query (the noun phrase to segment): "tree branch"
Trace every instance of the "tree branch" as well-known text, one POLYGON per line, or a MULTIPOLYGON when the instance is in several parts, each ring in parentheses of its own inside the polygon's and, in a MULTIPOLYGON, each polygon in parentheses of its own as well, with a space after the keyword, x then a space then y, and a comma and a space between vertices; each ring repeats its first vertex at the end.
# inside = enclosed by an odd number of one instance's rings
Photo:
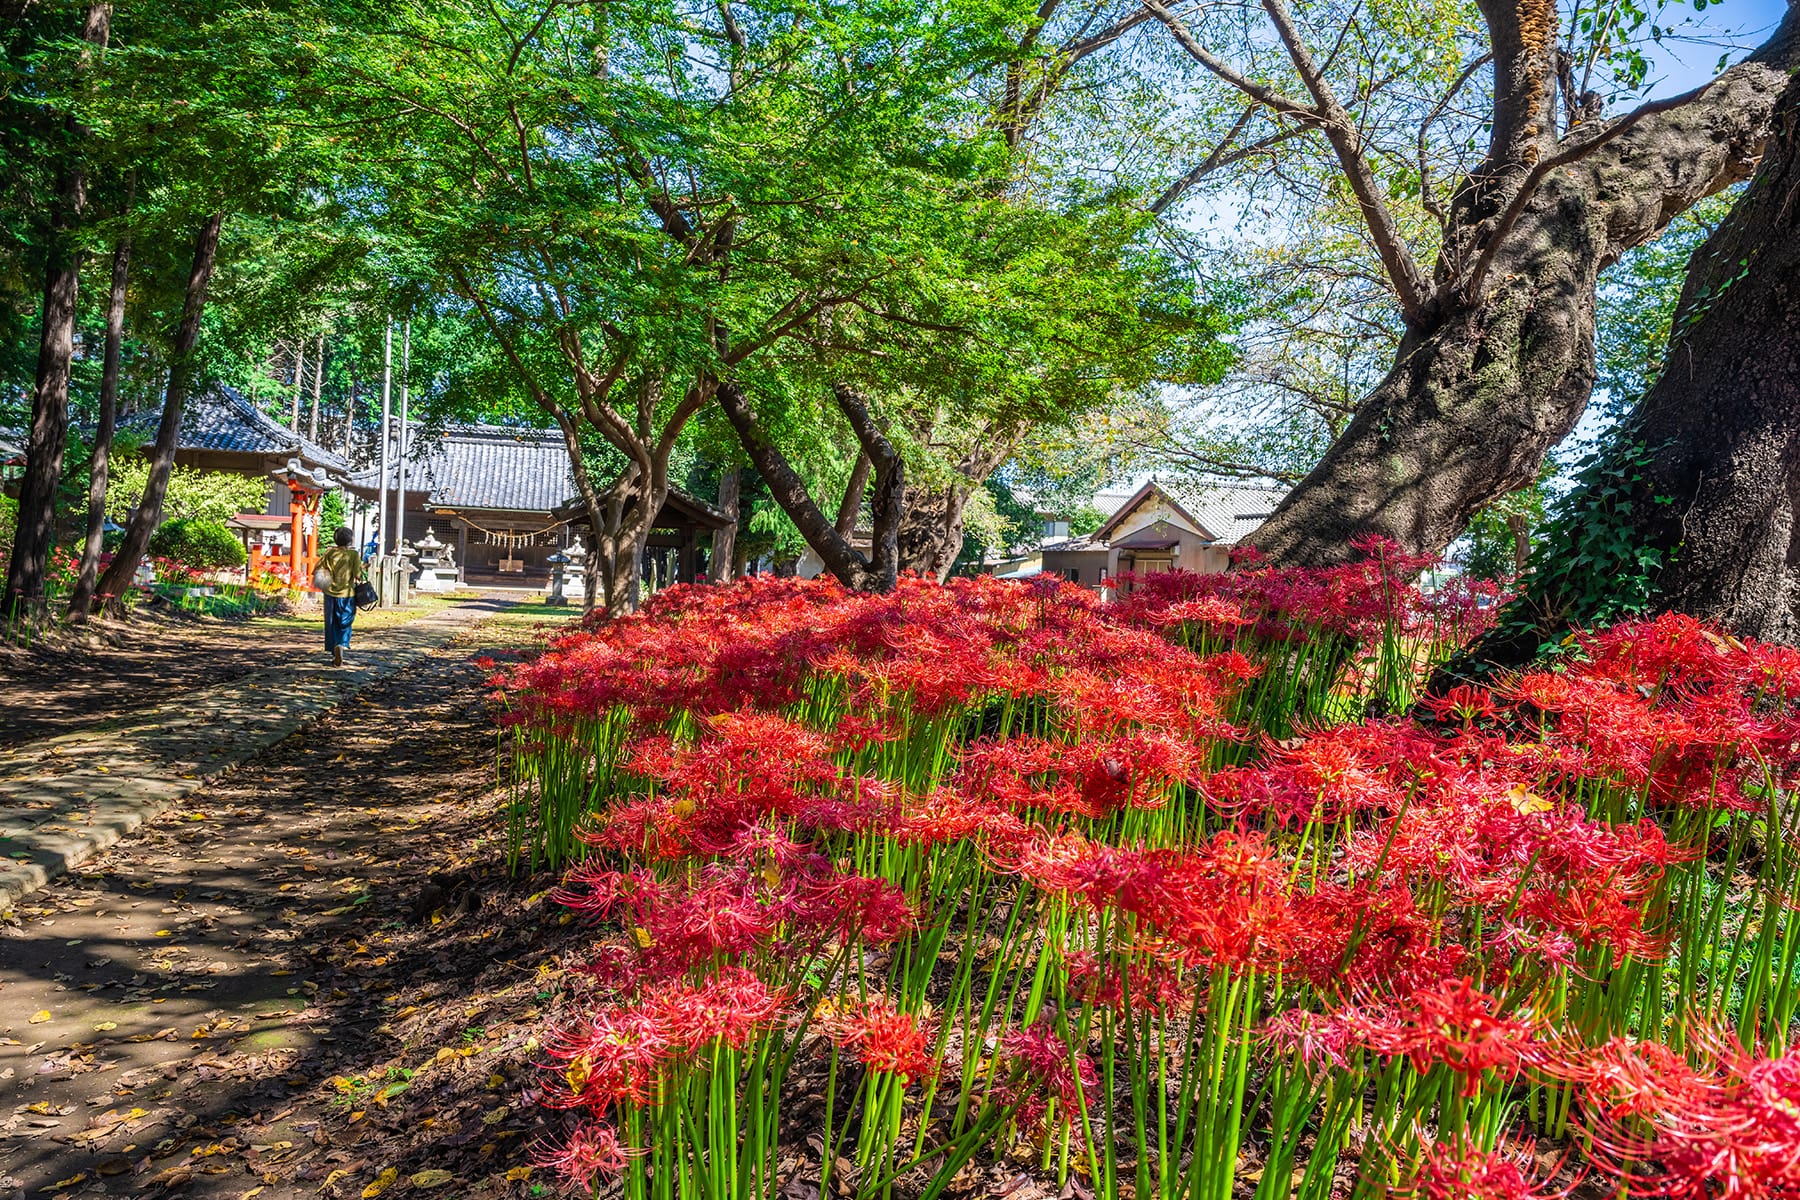
POLYGON ((1427 279, 1408 250, 1367 158, 1359 132, 1307 48, 1283 0, 1261 0, 1316 106, 1317 115, 1361 210, 1379 256, 1398 297, 1402 313, 1410 325, 1422 319, 1431 293, 1427 279))
POLYGON ((1421 206, 1437 220, 1442 227, 1447 221, 1447 214, 1435 197, 1431 184, 1427 150, 1427 136, 1429 128, 1440 117, 1451 101, 1482 66, 1492 61, 1491 51, 1472 61, 1461 73, 1430 111, 1419 127, 1417 138, 1417 150, 1420 175, 1421 206))
POLYGON ((1147 209, 1153 214, 1161 215, 1187 191, 1209 174, 1266 150, 1316 127, 1316 121, 1305 121, 1277 132, 1238 149, 1225 153, 1230 143, 1245 126, 1256 108, 1250 105, 1240 116, 1227 136, 1201 163, 1167 187, 1147 209))
POLYGON ((1205 49, 1187 26, 1159 0, 1142 0, 1144 7, 1167 27, 1182 49, 1209 71, 1267 107, 1281 113, 1318 119, 1319 115, 1309 103, 1249 79, 1205 49))
POLYGON ((1466 304, 1475 300, 1495 257, 1545 178, 1554 170, 1580 161, 1634 127, 1646 117, 1681 107, 1700 97, 1715 84, 1716 80, 1680 95, 1646 103, 1602 129, 1595 135, 1541 160, 1530 169, 1497 219, 1475 263, 1462 281, 1453 283, 1457 300, 1466 304))

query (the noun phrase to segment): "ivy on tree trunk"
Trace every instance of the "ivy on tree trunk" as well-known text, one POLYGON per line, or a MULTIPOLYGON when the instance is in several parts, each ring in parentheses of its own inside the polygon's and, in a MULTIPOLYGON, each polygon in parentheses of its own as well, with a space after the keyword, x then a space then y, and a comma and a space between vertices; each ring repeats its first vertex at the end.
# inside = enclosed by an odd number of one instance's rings
POLYGON ((1775 134, 1748 190, 1693 257, 1674 319, 1670 346, 1661 376, 1618 426, 1565 502, 1540 547, 1522 592, 1491 635, 1452 668, 1457 675, 1520 665, 1556 648, 1569 631, 1643 613, 1689 612, 1746 637, 1792 642, 1800 631, 1796 613, 1800 484, 1800 85, 1799 81, 1789 84, 1774 117, 1775 134))

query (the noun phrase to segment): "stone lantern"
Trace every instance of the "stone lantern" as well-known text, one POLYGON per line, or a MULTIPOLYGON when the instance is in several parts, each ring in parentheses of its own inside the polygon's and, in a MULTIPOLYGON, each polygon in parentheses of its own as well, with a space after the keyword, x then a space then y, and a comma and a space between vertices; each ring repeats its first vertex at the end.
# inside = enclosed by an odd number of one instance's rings
POLYGON ((559 550, 547 556, 546 561, 552 568, 550 592, 545 601, 549 606, 566 606, 568 602, 565 592, 565 569, 572 560, 569 554, 559 550))
POLYGON ((416 545, 419 573, 414 586, 420 592, 442 592, 454 590, 457 585, 456 568, 447 559, 447 545, 435 537, 433 529, 429 525, 424 535, 416 545))

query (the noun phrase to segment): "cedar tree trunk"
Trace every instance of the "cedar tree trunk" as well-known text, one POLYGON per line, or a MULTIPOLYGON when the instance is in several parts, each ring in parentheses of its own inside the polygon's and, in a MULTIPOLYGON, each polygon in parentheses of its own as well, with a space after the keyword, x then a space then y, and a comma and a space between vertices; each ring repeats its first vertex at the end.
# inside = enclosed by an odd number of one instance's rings
MULTIPOLYGON (((55 499, 61 482, 68 423, 69 384, 82 255, 74 237, 86 206, 86 171, 78 164, 58 169, 47 244, 39 351, 34 382, 33 414, 26 445, 26 467, 20 490, 17 526, 4 589, 0 591, 0 620, 42 607, 45 566, 54 537, 55 499)), ((90 47, 103 47, 109 39, 112 10, 109 3, 90 3, 83 20, 81 68, 90 62, 90 47)), ((71 144, 78 139, 82 129, 70 116, 63 125, 71 144)))
POLYGON ((117 415, 118 387, 130 250, 129 238, 121 238, 113 253, 97 431, 91 459, 86 537, 77 581, 69 602, 68 615, 71 622, 84 623, 89 614, 97 580, 99 559, 103 546, 111 451, 117 415))
POLYGON ((16 617, 42 608, 46 561, 54 539, 55 499, 62 475, 68 424, 69 385, 81 258, 68 229, 84 207, 83 180, 79 171, 63 175, 57 198, 62 228, 53 235, 45 271, 40 338, 33 395, 33 413, 26 446, 26 468, 20 486, 17 527, 0 608, 0 618, 16 617))
POLYGON ((196 238, 180 322, 175 333, 164 402, 143 496, 131 517, 120 548, 99 583, 97 592, 108 606, 118 612, 121 598, 130 586, 160 519, 186 400, 192 386, 196 366, 194 354, 198 342, 207 288, 213 271, 224 213, 216 211, 203 225, 196 238))

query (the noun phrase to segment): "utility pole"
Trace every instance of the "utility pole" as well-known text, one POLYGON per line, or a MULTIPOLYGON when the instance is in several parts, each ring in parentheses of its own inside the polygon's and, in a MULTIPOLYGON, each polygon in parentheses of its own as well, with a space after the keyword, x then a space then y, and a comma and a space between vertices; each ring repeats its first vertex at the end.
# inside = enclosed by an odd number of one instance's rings
POLYGON ((407 448, 409 425, 410 317, 403 322, 402 362, 400 376, 400 405, 397 449, 396 520, 396 549, 404 534, 404 514, 407 468, 407 448))
POLYGON ((391 410, 392 322, 390 316, 386 322, 384 333, 384 348, 381 385, 381 415, 379 441, 379 472, 378 511, 379 515, 378 546, 378 558, 389 554, 389 531, 387 522, 391 449, 390 439, 392 414, 391 410))

